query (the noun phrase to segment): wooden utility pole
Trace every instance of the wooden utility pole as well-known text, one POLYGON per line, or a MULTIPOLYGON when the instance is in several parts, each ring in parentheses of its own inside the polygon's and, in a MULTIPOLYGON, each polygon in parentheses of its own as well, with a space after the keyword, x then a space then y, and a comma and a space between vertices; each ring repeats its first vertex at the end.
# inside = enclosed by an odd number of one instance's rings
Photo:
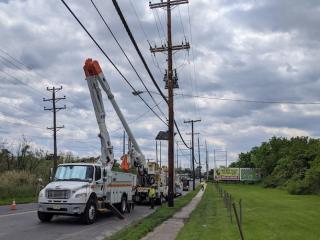
POLYGON ((184 121, 184 123, 191 123, 192 131, 191 133, 192 135, 191 143, 192 147, 191 145, 192 157, 192 167, 193 183, 193 190, 195 190, 195 169, 194 164, 195 160, 194 155, 194 124, 195 122, 199 122, 201 121, 199 118, 198 120, 194 120, 184 121))
POLYGON ((159 8, 166 8, 167 12, 167 46, 155 47, 154 48, 150 47, 150 51, 153 53, 166 51, 168 54, 168 67, 167 71, 168 79, 168 117, 169 115, 168 124, 168 171, 169 175, 168 198, 168 206, 173 208, 174 204, 174 118, 173 85, 174 87, 173 80, 173 58, 172 54, 173 50, 187 49, 191 47, 188 42, 180 45, 173 46, 172 43, 171 15, 171 7, 177 5, 181 4, 188 3, 188 0, 168 0, 165 2, 161 1, 160 3, 153 3, 149 2, 150 9, 159 8))
POLYGON ((52 97, 51 99, 47 99, 43 98, 43 101, 51 101, 53 106, 51 107, 53 108, 48 108, 44 107, 44 110, 52 111, 53 113, 53 127, 48 127, 46 128, 53 131, 54 148, 53 159, 54 163, 53 168, 53 175, 55 174, 57 167, 57 158, 58 160, 57 151, 57 131, 65 127, 63 126, 57 126, 56 121, 56 114, 59 110, 66 109, 66 105, 63 106, 65 107, 57 107, 56 104, 58 101, 66 99, 65 95, 64 97, 57 98, 55 93, 61 90, 62 90, 62 86, 59 88, 54 87, 52 88, 48 88, 47 86, 47 91, 52 91, 52 97))
POLYGON ((201 182, 201 167, 202 169, 201 162, 200 148, 200 144, 199 135, 201 134, 198 134, 198 143, 197 141, 198 145, 198 154, 199 168, 199 172, 200 184, 201 182))
POLYGON ((209 158, 208 153, 207 144, 205 140, 206 155, 206 181, 208 181, 209 168, 208 161, 208 156, 209 158))

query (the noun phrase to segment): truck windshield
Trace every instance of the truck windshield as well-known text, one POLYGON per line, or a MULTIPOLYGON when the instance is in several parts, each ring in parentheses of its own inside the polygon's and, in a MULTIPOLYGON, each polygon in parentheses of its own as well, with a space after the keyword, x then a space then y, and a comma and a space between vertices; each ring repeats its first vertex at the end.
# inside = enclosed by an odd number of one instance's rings
POLYGON ((55 181, 89 181, 93 179, 93 173, 94 171, 93 166, 73 165, 64 165, 58 167, 55 176, 55 181))

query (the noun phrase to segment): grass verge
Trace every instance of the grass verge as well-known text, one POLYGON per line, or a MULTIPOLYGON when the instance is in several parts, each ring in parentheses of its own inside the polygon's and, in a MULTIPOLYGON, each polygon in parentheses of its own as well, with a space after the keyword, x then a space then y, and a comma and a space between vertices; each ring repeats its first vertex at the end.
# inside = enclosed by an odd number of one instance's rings
MULTIPOLYGON (((232 195, 233 199, 237 201, 241 198, 243 206, 243 226, 244 236, 246 240, 255 240, 259 239, 268 240, 285 240, 283 239, 298 240, 304 239, 313 240, 320 240, 320 234, 319 222, 320 216, 320 196, 304 195, 290 195, 285 190, 275 189, 265 189, 259 186, 252 185, 232 184, 225 184, 221 187, 232 195)), ((232 240, 240 238, 233 216, 233 225, 227 215, 227 211, 223 204, 222 200, 218 195, 216 189, 209 185, 202 200, 192 214, 190 219, 185 225, 179 234, 177 239, 195 239, 232 240)))
POLYGON ((269 240, 281 240, 285 239, 296 240, 306 239, 311 240, 320 240, 320 234, 319 222, 320 216, 320 196, 310 195, 291 195, 287 193, 287 191, 279 189, 266 189, 259 186, 238 184, 226 184, 222 187, 229 192, 236 200, 243 199, 243 227, 245 239, 252 240, 260 239, 269 240))
POLYGON ((8 205, 12 204, 12 201, 15 200, 16 202, 16 204, 33 203, 37 201, 37 197, 31 196, 27 197, 23 197, 9 198, 0 199, 0 205, 8 205))
POLYGON ((208 183, 207 187, 202 199, 197 207, 192 213, 189 219, 179 233, 176 239, 178 240, 193 239, 195 240, 200 239, 204 240, 206 239, 210 240, 214 239, 218 240, 233 239, 239 239, 239 235, 235 226, 231 224, 229 217, 228 217, 226 208, 224 206, 222 201, 218 195, 212 183, 208 183))
POLYGON ((174 207, 170 208, 165 204, 158 208, 155 212, 144 218, 133 223, 111 236, 106 238, 105 240, 117 240, 121 239, 130 240, 139 240, 149 232, 166 220, 173 216, 176 212, 189 203, 199 190, 201 186, 198 186, 195 191, 190 192, 184 196, 175 199, 174 207))

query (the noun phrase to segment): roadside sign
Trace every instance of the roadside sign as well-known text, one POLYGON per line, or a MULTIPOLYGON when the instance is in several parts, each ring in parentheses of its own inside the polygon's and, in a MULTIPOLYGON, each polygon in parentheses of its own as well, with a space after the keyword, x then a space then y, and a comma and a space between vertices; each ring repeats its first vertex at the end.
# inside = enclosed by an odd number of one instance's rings
POLYGON ((241 168, 240 171, 240 177, 241 181, 258 181, 262 178, 261 177, 260 169, 254 168, 241 168))
POLYGON ((239 181, 240 179, 240 173, 239 168, 220 168, 215 170, 214 174, 215 180, 221 180, 225 181, 226 180, 235 181, 239 181))

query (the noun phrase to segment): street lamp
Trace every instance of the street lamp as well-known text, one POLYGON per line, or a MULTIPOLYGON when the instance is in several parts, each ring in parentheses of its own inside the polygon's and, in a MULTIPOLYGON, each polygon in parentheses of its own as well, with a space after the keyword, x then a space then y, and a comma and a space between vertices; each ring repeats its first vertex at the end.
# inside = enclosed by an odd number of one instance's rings
POLYGON ((131 93, 135 96, 137 96, 141 94, 145 92, 140 90, 136 90, 131 93))

